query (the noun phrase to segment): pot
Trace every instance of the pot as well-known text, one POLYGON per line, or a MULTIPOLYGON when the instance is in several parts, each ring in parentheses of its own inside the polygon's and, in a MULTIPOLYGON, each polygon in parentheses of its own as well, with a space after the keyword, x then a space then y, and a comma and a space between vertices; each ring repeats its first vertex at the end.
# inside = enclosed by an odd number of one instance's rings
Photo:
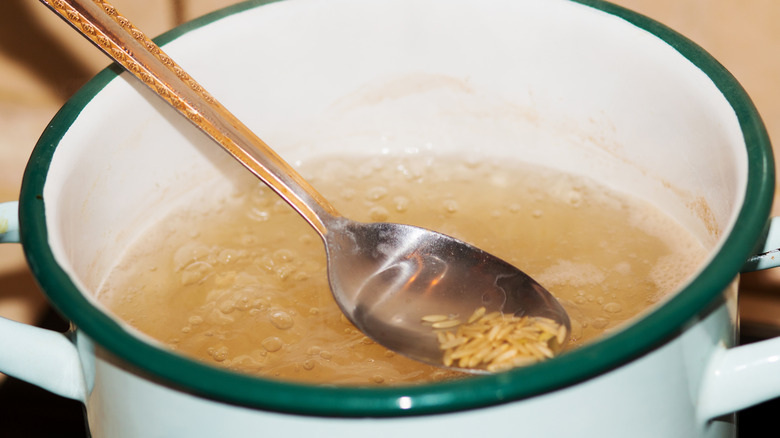
POLYGON ((65 105, 44 132, 27 166, 19 202, 3 204, 0 212, 6 223, 2 241, 20 241, 34 275, 54 306, 74 324, 65 335, 0 319, 0 371, 84 403, 92 437, 233 436, 268 433, 293 435, 392 436, 443 433, 454 436, 529 434, 548 437, 734 437, 734 411, 780 395, 780 341, 774 339, 735 348, 738 273, 775 266, 773 251, 780 243, 769 217, 774 187, 773 159, 766 131, 748 96, 730 74, 701 48, 655 21, 602 1, 536 0, 289 0, 275 3, 248 2, 196 20, 163 35, 156 41, 206 88, 292 163, 332 154, 441 154, 521 160, 589 177, 605 185, 653 202, 696 236, 709 251, 707 262, 676 292, 629 325, 593 343, 535 366, 460 381, 389 388, 332 388, 282 382, 235 373, 180 356, 114 318, 92 295, 132 241, 177 206, 196 203, 227 186, 244 170, 142 86, 113 67, 103 71, 65 105))

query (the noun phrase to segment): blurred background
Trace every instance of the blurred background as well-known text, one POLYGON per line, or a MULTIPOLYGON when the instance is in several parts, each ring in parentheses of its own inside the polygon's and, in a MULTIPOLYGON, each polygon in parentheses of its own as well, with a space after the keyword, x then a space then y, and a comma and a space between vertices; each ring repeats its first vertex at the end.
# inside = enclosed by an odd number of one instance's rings
MULTIPOLYGON (((48 122, 67 99, 94 75, 109 64, 106 58, 40 3, 33 0, 1 0, 0 5, 0 162, 0 202, 17 199, 25 164, 40 134, 48 122)), ((649 16, 676 30, 702 46, 731 71, 747 90, 762 115, 774 143, 780 142, 780 40, 780 2, 773 0, 614 0, 613 2, 649 16)), ((30 385, 0 374, 0 436, 17 437, 86 437, 82 409, 78 403, 62 399, 30 385)), ((47 305, 30 274, 18 245, 1 245, 0 250, 0 316, 24 322, 61 330, 68 326, 47 305)), ((743 276, 740 297, 740 315, 742 323, 742 340, 746 343, 780 334, 780 269, 743 276)), ((182 23, 220 8, 240 2, 236 0, 113 0, 112 4, 148 35, 157 35, 182 23)), ((772 401, 739 413, 740 434, 742 438, 766 435, 766 423, 780 406, 780 401, 772 401)))

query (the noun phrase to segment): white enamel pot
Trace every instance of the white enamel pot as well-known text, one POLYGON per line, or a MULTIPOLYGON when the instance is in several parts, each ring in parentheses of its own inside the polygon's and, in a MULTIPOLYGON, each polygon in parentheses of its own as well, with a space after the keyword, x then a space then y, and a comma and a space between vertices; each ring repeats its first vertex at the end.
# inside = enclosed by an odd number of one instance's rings
POLYGON ((251 436, 264 435, 366 437, 430 436, 657 437, 734 437, 733 412, 780 394, 780 340, 774 339, 736 348, 736 280, 741 270, 773 267, 773 253, 752 257, 778 247, 768 219, 774 188, 773 160, 767 134, 748 96, 729 73, 698 46, 652 20, 602 1, 534 0, 292 0, 267 4, 248 2, 181 27, 157 39, 177 61, 293 164, 332 154, 436 154, 527 161, 586 176, 654 203, 686 227, 710 250, 706 263, 681 289, 632 323, 594 343, 536 366, 454 382, 390 388, 338 388, 292 384, 238 374, 179 356, 113 318, 91 296, 131 242, 173 208, 229 186, 242 169, 135 80, 111 67, 100 74, 63 107, 42 135, 27 167, 19 202, 3 205, 4 241, 21 241, 31 268, 45 293, 75 328, 64 335, 0 319, 0 370, 84 403, 92 437, 251 436))

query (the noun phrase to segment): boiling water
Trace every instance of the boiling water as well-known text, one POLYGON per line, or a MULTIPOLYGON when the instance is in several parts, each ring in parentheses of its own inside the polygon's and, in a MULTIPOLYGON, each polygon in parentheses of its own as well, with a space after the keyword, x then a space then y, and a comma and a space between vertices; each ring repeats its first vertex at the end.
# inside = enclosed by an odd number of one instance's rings
MULTIPOLYGON (((133 326, 182 353, 219 366, 260 375, 300 381, 343 384, 387 384, 449 379, 456 374, 396 355, 366 338, 344 318, 333 300, 327 282, 325 253, 319 236, 279 198, 255 180, 218 202, 198 211, 180 211, 143 237, 108 278, 98 296, 110 309, 133 326)), ((561 301, 572 318, 573 328, 569 349, 589 341, 633 318, 677 288, 697 267, 706 253, 690 234, 651 205, 606 189, 588 180, 544 169, 504 163, 465 163, 420 156, 412 158, 327 159, 312 164, 302 172, 343 215, 362 221, 391 221, 427 227, 463 239, 504 259, 531 275, 561 301)))

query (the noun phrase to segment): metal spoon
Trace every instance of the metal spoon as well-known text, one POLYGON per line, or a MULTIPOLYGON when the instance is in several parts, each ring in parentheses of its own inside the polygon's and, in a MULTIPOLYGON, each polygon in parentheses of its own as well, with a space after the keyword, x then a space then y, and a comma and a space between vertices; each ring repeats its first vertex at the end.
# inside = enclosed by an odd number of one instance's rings
POLYGON ((442 352, 433 330, 420 322, 424 315, 437 314, 469 316, 479 307, 510 314, 548 317, 570 330, 569 315, 552 295, 527 275, 500 259, 454 238, 418 227, 387 223, 359 223, 343 217, 291 167, 267 145, 221 105, 157 46, 107 2, 100 0, 40 0, 108 55, 139 79, 220 145, 293 207, 322 236, 328 259, 328 274, 332 293, 342 310, 355 326, 377 342, 397 352, 427 363, 442 365, 442 352))

